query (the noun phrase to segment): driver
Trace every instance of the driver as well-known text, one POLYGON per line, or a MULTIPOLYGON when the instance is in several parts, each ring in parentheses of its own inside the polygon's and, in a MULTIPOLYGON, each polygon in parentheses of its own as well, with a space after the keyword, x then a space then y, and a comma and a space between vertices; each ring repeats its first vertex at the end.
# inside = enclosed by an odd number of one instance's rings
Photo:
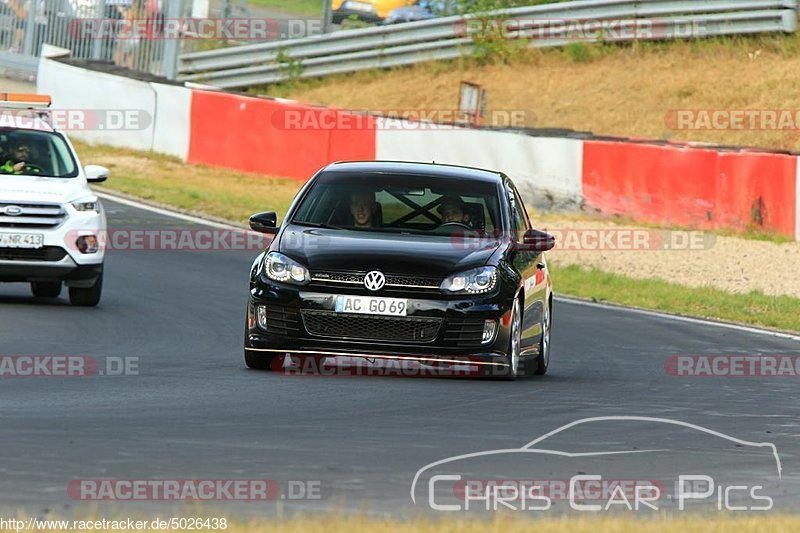
POLYGON ((41 172, 39 168, 29 164, 31 149, 29 145, 24 143, 19 143, 14 149, 10 151, 10 159, 7 159, 0 167, 0 172, 17 175, 28 173, 29 174, 38 174, 41 172))
POLYGON ((354 226, 358 228, 371 228, 377 226, 376 217, 378 206, 375 197, 375 193, 370 191, 357 191, 352 194, 350 200, 350 212, 352 216, 354 226))
POLYGON ((444 196, 436 209, 442 218, 442 224, 452 224, 454 223, 469 226, 470 219, 467 213, 466 205, 460 196, 444 196))

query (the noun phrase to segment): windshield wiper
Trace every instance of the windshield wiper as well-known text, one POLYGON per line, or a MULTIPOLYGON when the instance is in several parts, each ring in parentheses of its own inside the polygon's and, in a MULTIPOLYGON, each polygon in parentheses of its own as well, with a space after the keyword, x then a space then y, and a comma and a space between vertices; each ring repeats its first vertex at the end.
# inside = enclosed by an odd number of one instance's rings
POLYGON ((306 227, 310 227, 324 229, 334 229, 339 230, 348 229, 339 226, 316 222, 301 222, 293 221, 292 224, 306 227))

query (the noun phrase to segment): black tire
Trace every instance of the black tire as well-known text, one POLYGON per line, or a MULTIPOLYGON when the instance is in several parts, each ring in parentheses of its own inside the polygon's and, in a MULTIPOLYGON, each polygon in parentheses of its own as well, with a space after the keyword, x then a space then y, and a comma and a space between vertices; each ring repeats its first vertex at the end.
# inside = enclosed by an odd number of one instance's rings
POLYGON ((246 366, 251 369, 265 371, 273 371, 281 369, 284 355, 273 355, 245 350, 244 357, 246 366))
POLYGON ((539 355, 535 358, 536 369, 533 375, 545 375, 548 371, 550 359, 551 345, 552 317, 552 301, 545 306, 545 313, 542 320, 542 336, 539 347, 539 355))
POLYGON ((69 295, 70 303, 75 306, 88 307, 93 307, 98 305, 101 299, 103 282, 103 275, 101 271, 93 286, 88 288, 72 287, 69 288, 69 295))
POLYGON ((525 375, 525 362, 521 356, 521 336, 522 308, 521 303, 519 298, 515 298, 512 310, 511 327, 511 332, 509 342, 508 366, 504 370, 501 379, 509 381, 515 380, 525 375))
POLYGON ((62 281, 57 281, 55 282, 31 282, 31 291, 34 296, 40 298, 57 298, 60 296, 62 289, 62 281))

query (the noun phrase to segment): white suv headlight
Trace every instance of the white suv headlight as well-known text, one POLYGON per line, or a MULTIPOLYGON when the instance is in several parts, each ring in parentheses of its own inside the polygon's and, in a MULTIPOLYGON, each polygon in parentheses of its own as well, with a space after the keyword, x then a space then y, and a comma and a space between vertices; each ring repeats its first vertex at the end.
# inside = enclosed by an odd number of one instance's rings
POLYGON ((473 269, 449 276, 442 283, 440 287, 442 291, 453 293, 472 294, 481 294, 491 292, 495 287, 497 283, 497 272, 495 267, 490 266, 473 269))
POLYGON ((310 280, 310 275, 308 269, 296 261, 284 255, 277 252, 270 252, 267 256, 264 263, 264 272, 268 278, 278 282, 298 284, 307 284, 310 280))
POLYGON ((70 203, 77 211, 82 212, 93 211, 99 213, 100 211, 100 204, 98 198, 94 196, 86 197, 76 201, 70 203))

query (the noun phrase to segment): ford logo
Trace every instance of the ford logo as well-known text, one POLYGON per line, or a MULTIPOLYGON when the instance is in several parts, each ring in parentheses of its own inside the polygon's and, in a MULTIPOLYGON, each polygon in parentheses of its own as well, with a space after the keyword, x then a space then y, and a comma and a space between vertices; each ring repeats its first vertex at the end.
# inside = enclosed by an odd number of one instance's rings
POLYGON ((18 206, 12 205, 6 207, 3 211, 6 215, 11 216, 18 216, 22 214, 22 208, 18 206))

